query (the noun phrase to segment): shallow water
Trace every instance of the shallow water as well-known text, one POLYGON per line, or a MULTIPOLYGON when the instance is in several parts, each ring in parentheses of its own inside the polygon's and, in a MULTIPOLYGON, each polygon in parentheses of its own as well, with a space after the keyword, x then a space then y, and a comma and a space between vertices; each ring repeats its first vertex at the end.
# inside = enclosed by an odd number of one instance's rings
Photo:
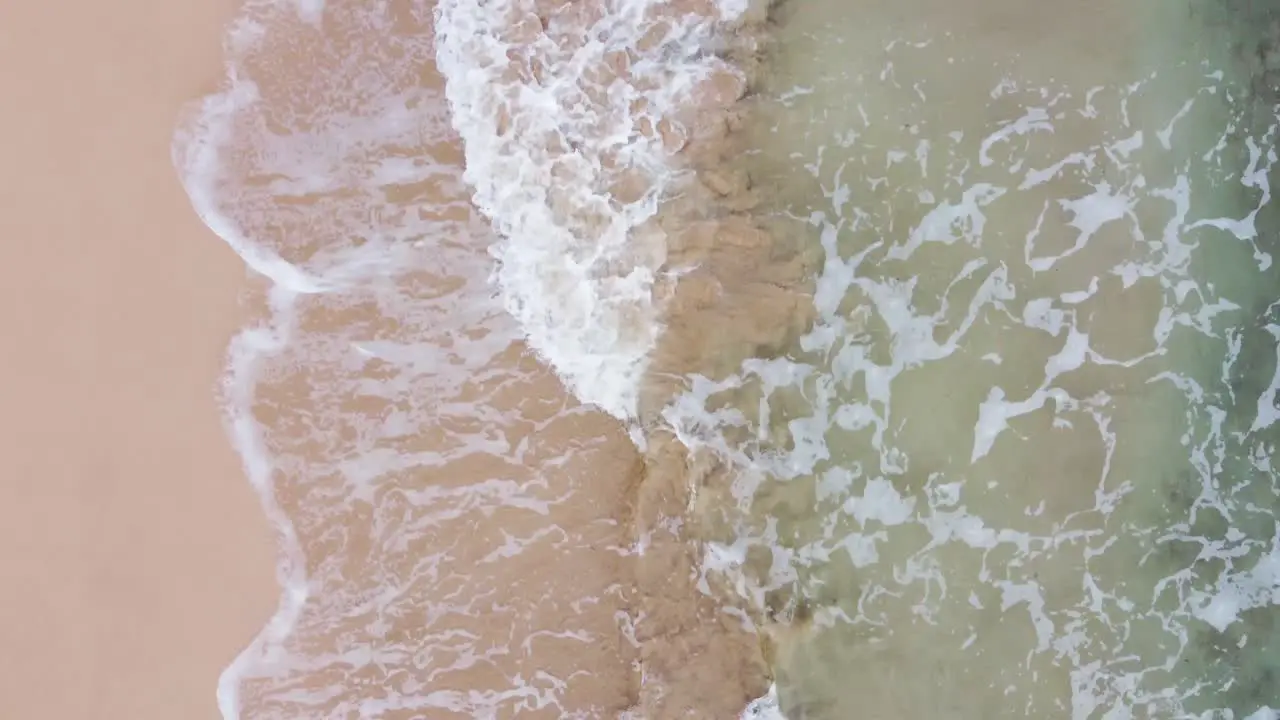
POLYGON ((1270 460, 1276 439, 1275 215, 1270 205, 1277 123, 1266 56, 1276 26, 1263 6, 1232 10, 1207 4, 956 2, 856 3, 790 2, 776 9, 775 41, 748 129, 755 152, 740 161, 765 200, 776 234, 807 237, 826 258, 814 282, 818 322, 792 349, 715 382, 699 380, 667 414, 686 439, 734 458, 742 474, 712 513, 738 502, 715 557, 759 600, 772 622, 781 709, 789 718, 1276 717, 1280 544, 1274 512, 1280 490, 1270 460))
POLYGON ((258 274, 257 321, 232 342, 223 397, 229 433, 280 537, 282 604, 271 624, 224 674, 218 691, 225 718, 732 717, 775 676, 776 704, 789 717, 1273 717, 1279 563, 1273 470, 1280 331, 1270 181, 1276 154, 1267 8, 1145 2, 1075 4, 795 0, 777 5, 731 2, 345 2, 252 2, 228 33, 226 88, 194 107, 175 138, 175 161, 197 212, 258 274))
POLYGON ((219 699, 224 718, 509 718, 733 716, 766 685, 757 640, 735 618, 722 630, 718 602, 696 590, 695 554, 679 533, 684 459, 671 447, 643 459, 618 417, 633 418, 640 387, 634 376, 658 330, 651 263, 662 262, 623 241, 644 227, 670 169, 653 158, 683 126, 666 121, 668 86, 694 86, 723 62, 697 50, 710 33, 685 15, 640 3, 583 6, 351 1, 323 3, 253 2, 228 31, 225 88, 193 105, 174 138, 174 162, 198 214, 245 262, 259 282, 248 302, 259 317, 231 342, 222 397, 228 432, 279 536, 282 595, 277 615, 220 678, 219 699), (600 77, 580 67, 581 56, 614 64, 595 43, 572 51, 582 22, 671 33, 637 55, 620 108, 643 99, 622 145, 610 142, 616 128, 587 110, 545 132, 546 103, 614 102, 618 94, 593 95, 600 77), (505 70, 489 52, 532 28, 542 27, 505 70), (642 191, 619 208, 612 193, 618 180, 642 191), (560 77, 557 93, 539 96, 535 81, 560 77), (596 244, 602 214, 619 223, 596 244), (649 483, 647 467, 673 467, 649 483), (614 415, 583 405, 565 386, 614 415), (447 94, 444 72, 458 80, 447 94))

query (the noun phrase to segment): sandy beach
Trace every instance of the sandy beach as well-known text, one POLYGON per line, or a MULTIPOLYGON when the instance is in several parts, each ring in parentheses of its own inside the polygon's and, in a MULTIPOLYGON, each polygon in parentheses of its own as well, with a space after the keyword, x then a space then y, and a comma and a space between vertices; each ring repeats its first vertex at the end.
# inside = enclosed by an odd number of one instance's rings
POLYGON ((0 94, 7 110, 0 122, 0 294, 0 324, 6 331, 0 358, 0 475, 5 487, 0 509, 2 591, 0 692, 6 718, 215 719, 217 674, 251 638, 275 606, 272 540, 257 502, 222 431, 214 391, 228 337, 241 321, 237 296, 245 280, 243 265, 195 216, 173 170, 168 153, 174 124, 182 104, 212 89, 221 76, 221 32, 236 9, 232 0, 174 4, 136 0, 122 4, 13 5, 0 25, 0 94))

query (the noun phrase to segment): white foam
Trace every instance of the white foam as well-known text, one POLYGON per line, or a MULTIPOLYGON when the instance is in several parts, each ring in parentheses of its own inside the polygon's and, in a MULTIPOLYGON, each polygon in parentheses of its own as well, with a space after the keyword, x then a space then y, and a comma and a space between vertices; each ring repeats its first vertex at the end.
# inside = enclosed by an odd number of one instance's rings
POLYGON ((258 88, 252 81, 236 78, 234 70, 230 70, 229 90, 204 97, 189 123, 178 126, 172 145, 172 160, 195 211, 203 222, 230 246, 249 268, 270 279, 274 284, 299 293, 319 292, 325 287, 322 281, 283 259, 265 245, 250 238, 237 222, 218 206, 222 191, 219 186, 227 171, 221 151, 232 143, 233 128, 236 117, 259 100, 258 88))
POLYGON ((323 16, 325 4, 325 0, 295 0, 297 9, 299 16, 303 21, 315 26, 319 26, 323 16))
POLYGON ((279 534, 279 555, 276 575, 282 590, 276 610, 265 627, 220 675, 217 690, 217 701, 223 720, 238 720, 242 706, 239 694, 242 678, 257 666, 279 661, 285 639, 292 633, 310 593, 304 557, 292 522, 276 500, 270 479, 278 466, 265 448, 261 426, 251 415, 259 361, 284 349, 292 333, 294 292, 277 284, 271 291, 272 319, 263 325, 242 330, 232 341, 227 353, 227 369, 222 382, 222 404, 227 432, 241 458, 246 475, 257 493, 271 527, 279 534))
POLYGON ((781 712, 776 685, 771 685, 766 695, 750 702, 740 716, 740 720, 787 720, 786 716, 781 712))
MULTIPOLYGON (((1257 560, 1256 564, 1246 571, 1224 574, 1210 592, 1192 592, 1191 601, 1195 616, 1222 632, 1239 619, 1241 613, 1252 609, 1280 605, 1280 535, 1273 540, 1270 552, 1257 560)), ((1223 552, 1222 557, 1230 562, 1231 555, 1223 552)))
POLYGON ((1277 362, 1276 369, 1270 382, 1257 399, 1257 413, 1251 431, 1256 432, 1270 427, 1280 419, 1280 326, 1273 324, 1267 324, 1266 329, 1277 342, 1277 362))
MULTIPOLYGON (((647 358, 660 332, 661 299, 655 295, 666 262, 664 236, 650 225, 660 202, 679 179, 670 162, 671 146, 655 128, 690 100, 690 92, 711 73, 726 70, 724 63, 704 50, 712 38, 710 26, 698 16, 674 17, 657 0, 621 0, 605 3, 599 16, 585 23, 574 18, 571 5, 550 18, 545 35, 532 1, 512 0, 478 3, 467 0, 443 0, 437 7, 437 60, 445 78, 453 125, 465 142, 467 182, 474 187, 474 202, 490 218, 503 240, 493 251, 499 262, 497 281, 509 311, 521 322, 530 346, 545 358, 578 397, 620 418, 633 418, 647 358), (631 173, 645 189, 634 200, 613 195, 613 185, 631 173), (597 77, 611 62, 626 65, 626 74, 597 77), (644 46, 642 37, 661 32, 662 41, 644 46)), ((721 7, 724 18, 745 10, 744 2, 732 0, 721 7)))

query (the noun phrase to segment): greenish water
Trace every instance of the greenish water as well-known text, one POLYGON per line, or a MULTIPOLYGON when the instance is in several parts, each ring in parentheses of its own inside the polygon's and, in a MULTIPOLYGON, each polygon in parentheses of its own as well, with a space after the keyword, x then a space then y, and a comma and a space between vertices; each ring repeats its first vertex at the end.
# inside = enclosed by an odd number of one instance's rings
POLYGON ((1277 132, 1269 42, 1280 37, 1280 4, 895 0, 791 2, 778 8, 777 42, 755 112, 754 153, 743 159, 781 234, 801 234, 821 246, 826 262, 815 283, 819 322, 786 357, 755 360, 728 381, 696 383, 672 418, 687 434, 735 458, 744 471, 735 490, 746 512, 717 557, 736 558, 772 621, 781 707, 788 718, 1277 718, 1280 714, 1280 544, 1275 513, 1280 487, 1271 458, 1279 435, 1276 360, 1280 331, 1277 222, 1270 200, 1277 132), (730 403, 738 413, 692 411, 730 403))

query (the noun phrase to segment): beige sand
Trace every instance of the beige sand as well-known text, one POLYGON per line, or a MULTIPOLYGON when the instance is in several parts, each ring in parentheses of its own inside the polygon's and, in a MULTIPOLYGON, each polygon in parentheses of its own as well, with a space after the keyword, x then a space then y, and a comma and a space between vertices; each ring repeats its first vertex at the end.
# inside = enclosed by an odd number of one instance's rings
POLYGON ((235 10, 233 0, 195 2, 19 3, 7 6, 0 32, 0 230, 0 324, 5 333, 0 359, 0 479, 0 562, 2 569, 0 692, 4 717, 186 720, 218 717, 214 694, 218 673, 251 638, 276 603, 271 540, 262 515, 221 428, 213 391, 227 338, 238 324, 237 294, 244 277, 241 262, 196 219, 169 163, 169 143, 176 115, 183 102, 207 91, 220 76, 220 32, 235 10))

